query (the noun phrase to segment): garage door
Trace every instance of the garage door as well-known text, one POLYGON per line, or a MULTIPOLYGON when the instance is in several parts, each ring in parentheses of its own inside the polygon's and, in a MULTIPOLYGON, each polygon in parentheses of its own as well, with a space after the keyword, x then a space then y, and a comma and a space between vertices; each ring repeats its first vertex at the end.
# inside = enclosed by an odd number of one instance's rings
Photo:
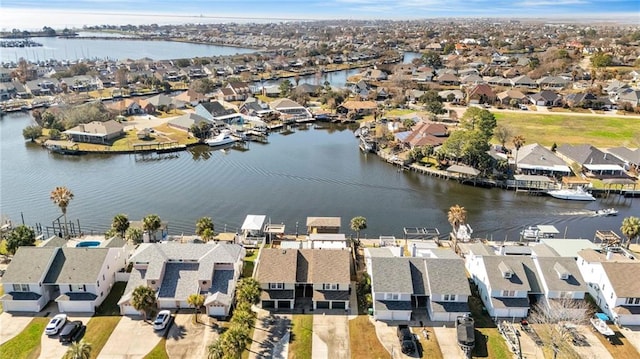
POLYGON ((218 317, 224 317, 225 315, 225 307, 221 306, 211 306, 207 308, 208 310, 208 314, 209 316, 218 317))
POLYGON ((345 309, 346 307, 346 303, 344 302, 332 302, 332 308, 335 309, 345 309))
POLYGON ((391 320, 395 320, 408 321, 410 320, 410 313, 405 312, 401 311, 392 311, 391 318, 391 320))
POLYGON ((316 302, 316 308, 321 309, 329 309, 330 307, 330 302, 326 301, 320 301, 316 302))
POLYGON ((275 308, 275 301, 265 300, 263 301, 262 302, 262 308, 265 309, 271 309, 275 308))
POLYGON ((278 304, 278 308, 290 309, 291 303, 290 305, 290 301, 286 300, 281 300, 277 302, 278 304))

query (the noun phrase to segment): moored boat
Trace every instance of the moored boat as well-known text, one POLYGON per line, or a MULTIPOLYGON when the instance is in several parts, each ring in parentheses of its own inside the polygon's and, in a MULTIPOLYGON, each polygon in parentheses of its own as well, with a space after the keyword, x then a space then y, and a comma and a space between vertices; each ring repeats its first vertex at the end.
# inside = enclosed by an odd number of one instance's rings
POLYGON ((595 197, 590 193, 586 191, 583 187, 577 187, 574 189, 567 189, 551 190, 546 193, 555 198, 566 200, 591 201, 595 201, 595 197))
POLYGON ((602 319, 602 318, 598 315, 602 313, 597 313, 594 317, 590 319, 590 321, 592 325, 598 332, 606 337, 614 336, 615 332, 607 325, 606 321, 602 319))
POLYGON ((212 147, 222 146, 224 145, 233 143, 237 141, 237 138, 236 138, 232 136, 230 131, 226 130, 222 130, 219 134, 212 138, 206 139, 205 142, 208 145, 212 147))

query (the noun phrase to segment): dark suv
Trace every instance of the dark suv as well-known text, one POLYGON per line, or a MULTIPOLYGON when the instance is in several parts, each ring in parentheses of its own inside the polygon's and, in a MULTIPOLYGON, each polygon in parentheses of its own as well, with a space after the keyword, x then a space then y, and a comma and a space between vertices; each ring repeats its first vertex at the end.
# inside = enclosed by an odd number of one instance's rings
POLYGON ((415 337, 407 325, 398 325, 397 332, 398 337, 401 347, 402 353, 407 354, 411 354, 415 353, 416 349, 415 337))
POLYGON ((66 323, 59 332, 59 341, 62 343, 70 343, 73 341, 77 341, 83 329, 83 325, 82 321, 72 321, 66 323))

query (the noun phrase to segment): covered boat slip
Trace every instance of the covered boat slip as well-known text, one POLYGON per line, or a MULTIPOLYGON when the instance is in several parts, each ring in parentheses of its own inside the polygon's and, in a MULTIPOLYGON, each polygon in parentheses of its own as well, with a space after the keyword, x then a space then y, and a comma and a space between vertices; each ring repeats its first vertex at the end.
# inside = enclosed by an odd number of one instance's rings
POLYGON ((514 188, 516 192, 525 191, 532 191, 538 190, 542 191, 557 188, 556 181, 546 176, 540 175, 531 175, 522 174, 518 175, 514 175, 514 181, 508 181, 507 186, 509 188, 514 188))
POLYGON ((237 235, 238 243, 243 245, 246 247, 259 247, 261 243, 263 243, 265 239, 265 234, 264 230, 266 215, 247 215, 242 225, 241 229, 241 233, 237 235))

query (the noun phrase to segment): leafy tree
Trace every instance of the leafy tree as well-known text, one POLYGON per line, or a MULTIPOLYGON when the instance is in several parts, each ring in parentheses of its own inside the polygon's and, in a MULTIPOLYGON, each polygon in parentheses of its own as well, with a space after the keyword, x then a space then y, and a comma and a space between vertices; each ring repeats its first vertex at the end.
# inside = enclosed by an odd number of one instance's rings
POLYGON ((119 232, 113 228, 109 228, 104 234, 105 240, 111 239, 112 238, 120 234, 119 233, 119 232))
POLYGON ((440 114, 442 114, 446 113, 446 111, 441 101, 430 101, 425 104, 425 109, 434 115, 434 117, 440 114))
POLYGON ((191 60, 189 59, 179 59, 175 61, 175 65, 178 67, 182 68, 186 67, 191 66, 191 60))
POLYGON ((620 229, 622 233, 627 239, 625 246, 628 249, 630 246, 632 240, 640 236, 640 218, 632 216, 631 217, 627 217, 623 219, 622 225, 620 229))
POLYGON ((24 225, 19 225, 12 230, 7 237, 6 246, 8 252, 13 255, 17 250, 21 246, 35 246, 35 240, 36 236, 34 230, 24 225))
POLYGON ((446 43, 443 49, 443 52, 445 55, 450 54, 455 50, 455 44, 454 44, 450 42, 448 43, 446 43))
POLYGON ((153 238, 155 242, 156 239, 156 234, 157 230, 161 228, 162 225, 161 220, 159 216, 155 214, 150 214, 143 218, 143 230, 146 231, 149 235, 153 234, 153 238))
POLYGON ((493 132, 497 124, 495 117, 490 111, 476 107, 470 107, 465 112, 460 123, 461 127, 469 130, 473 130, 477 129, 484 138, 488 141, 493 136, 493 132))
POLYGON ((125 239, 132 243, 136 244, 141 242, 142 240, 143 234, 141 229, 133 227, 129 227, 126 231, 125 235, 125 239))
POLYGON ((42 135, 42 129, 40 126, 36 125, 30 125, 23 129, 23 138, 28 139, 32 142, 33 142, 42 135))
POLYGON ((197 124, 193 124, 190 129, 190 131, 193 135, 195 137, 202 141, 209 137, 212 128, 212 124, 204 121, 197 124))
POLYGON ((126 214, 118 214, 113 218, 111 227, 120 234, 121 238, 125 239, 125 233, 128 229, 130 225, 130 223, 126 214))
POLYGON ((538 68, 540 65, 540 60, 536 57, 531 57, 529 60, 529 66, 531 70, 538 68))
POLYGON ((437 69, 442 67, 442 60, 439 54, 435 52, 431 51, 427 51, 422 55, 422 59, 423 63, 432 68, 437 69))
POLYGON ((204 79, 199 79, 191 83, 190 87, 196 92, 202 94, 206 94, 212 92, 215 88, 216 87, 215 83, 208 78, 202 78, 204 79))
POLYGON ((610 66, 611 66, 613 59, 612 55, 610 54, 605 53, 601 52, 597 52, 591 56, 591 62, 594 67, 599 68, 610 66))
POLYGON ((131 301, 131 305, 138 311, 142 314, 145 321, 147 320, 148 316, 152 310, 156 307, 156 292, 153 288, 143 285, 142 285, 135 288, 132 293, 131 301))
POLYGON ((505 147, 505 145, 508 140, 512 135, 513 130, 512 132, 511 128, 505 125, 497 125, 494 132, 494 136, 499 143, 500 143, 502 147, 505 147))
POLYGON ((464 145, 467 140, 467 131, 457 130, 459 131, 453 131, 440 148, 439 153, 446 158, 454 159, 457 161, 459 161, 463 154, 464 145))
POLYGON ((50 194, 50 198, 53 202, 55 204, 60 208, 64 217, 64 222, 65 236, 69 236, 67 225, 67 208, 70 201, 74 198, 74 194, 67 188, 63 186, 59 186, 54 189, 50 194))
POLYGON ((360 241, 360 232, 365 229, 367 228, 367 223, 366 218, 361 216, 357 216, 357 217, 352 218, 350 222, 350 226, 351 230, 355 231, 357 235, 357 243, 361 242, 360 241))
POLYGON ((92 345, 84 340, 86 339, 81 339, 80 341, 71 343, 70 347, 64 355, 62 359, 87 359, 91 358, 92 345))
POLYGON ((49 139, 56 140, 60 139, 61 135, 61 133, 59 130, 54 128, 49 131, 49 139))
POLYGON ((291 91, 292 85, 289 79, 285 79, 279 86, 280 94, 281 97, 288 97, 291 91))
POLYGON ((240 280, 236 289, 236 298, 238 302, 245 302, 250 304, 254 304, 258 303, 260 296, 261 290, 259 282, 255 279, 251 277, 247 277, 240 280))
POLYGON ((187 298, 187 304, 193 307, 194 309, 194 316, 193 318, 196 323, 198 322, 198 316, 197 316, 200 310, 200 309, 204 304, 204 300, 205 300, 204 296, 200 294, 195 293, 190 295, 187 298))
POLYGON ((402 122, 404 128, 409 129, 415 124, 415 121, 413 119, 409 118, 404 118, 402 122))

